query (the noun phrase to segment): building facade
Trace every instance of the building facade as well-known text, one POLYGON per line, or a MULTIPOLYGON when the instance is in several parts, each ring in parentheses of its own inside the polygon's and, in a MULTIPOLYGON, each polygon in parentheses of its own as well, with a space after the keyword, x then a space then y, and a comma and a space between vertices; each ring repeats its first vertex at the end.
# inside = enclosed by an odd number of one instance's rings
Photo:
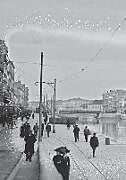
POLYGON ((58 108, 59 108, 59 111, 67 111, 71 112, 69 111, 78 112, 102 112, 103 110, 103 105, 102 107, 103 101, 101 100, 86 100, 78 98, 76 98, 72 99, 63 101, 62 102, 58 108))
POLYGON ((118 112, 123 113, 125 111, 126 103, 126 90, 111 90, 106 92, 105 92, 102 97, 103 97, 103 111, 106 112, 118 112))
POLYGON ((28 100, 29 95, 29 91, 28 87, 25 86, 25 84, 22 84, 21 81, 16 81, 18 82, 14 82, 14 97, 15 105, 16 103, 18 107, 19 106, 26 108, 28 107, 28 102, 29 98, 28 100))

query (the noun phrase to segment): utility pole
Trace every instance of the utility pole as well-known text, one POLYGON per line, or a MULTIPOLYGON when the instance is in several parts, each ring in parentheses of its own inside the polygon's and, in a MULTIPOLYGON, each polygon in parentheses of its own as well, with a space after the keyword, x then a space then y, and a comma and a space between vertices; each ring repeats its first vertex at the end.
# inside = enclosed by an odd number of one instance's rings
POLYGON ((52 117, 53 109, 53 102, 51 97, 51 103, 50 107, 51 111, 51 120, 53 116, 52 117))
POLYGON ((42 77, 43 63, 43 52, 41 52, 41 63, 40 76, 40 96, 39 109, 40 109, 39 112, 39 135, 38 140, 39 142, 42 141, 41 130, 42 116, 42 77))
POLYGON ((56 105, 56 79, 54 79, 54 88, 53 101, 53 133, 55 133, 55 119, 56 105))

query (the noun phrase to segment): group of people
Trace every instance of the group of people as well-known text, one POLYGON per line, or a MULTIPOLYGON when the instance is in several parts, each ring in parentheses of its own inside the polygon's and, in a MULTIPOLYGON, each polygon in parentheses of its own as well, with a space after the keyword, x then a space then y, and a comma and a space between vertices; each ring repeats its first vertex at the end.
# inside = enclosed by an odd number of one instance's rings
MULTIPOLYGON (((29 118, 28 120, 27 118, 24 124, 22 120, 22 124, 20 128, 20 137, 23 138, 24 138, 25 144, 25 148, 24 152, 26 155, 26 161, 30 160, 29 161, 31 162, 33 154, 34 154, 34 144, 37 140, 37 137, 39 128, 38 123, 35 123, 33 127, 33 128, 32 130, 29 122, 29 118), (32 131, 33 129, 33 133, 32 131)), ((51 128, 51 126, 49 122, 45 121, 43 121, 41 125, 41 136, 43 136, 43 132, 45 128, 47 135, 48 138, 50 136, 51 128)), ((34 118, 34 113, 31 116, 33 120, 34 118)))
POLYGON ((38 140, 36 139, 37 133, 37 131, 35 127, 39 126, 37 124, 37 123, 35 124, 33 128, 34 132, 33 134, 31 128, 31 127, 29 123, 26 121, 20 128, 20 137, 24 138, 25 144, 25 148, 24 152, 26 155, 26 161, 30 160, 28 161, 30 162, 32 161, 32 157, 34 153, 34 143, 38 140))
MULTIPOLYGON (((93 133, 93 135, 90 139, 90 143, 89 141, 91 147, 93 151, 93 157, 95 157, 95 153, 96 149, 99 145, 98 137, 96 137, 96 133, 93 133)), ((79 141, 79 137, 80 127, 79 129, 78 124, 76 124, 73 126, 73 130, 75 142, 79 141)), ((83 133, 84 133, 85 141, 88 142, 88 138, 90 134, 91 136, 91 131, 89 130, 87 126, 85 126, 83 133)))
MULTIPOLYGON (((25 148, 24 152, 26 155, 26 161, 32 162, 32 157, 34 153, 34 145, 37 140, 37 136, 39 128, 38 124, 36 123, 33 127, 33 134, 30 125, 27 120, 24 124, 22 122, 22 125, 20 129, 20 136, 24 138, 25 144, 25 148)), ((53 161, 55 166, 57 170, 62 176, 63 180, 69 180, 70 164, 70 158, 66 155, 71 151, 66 148, 66 147, 61 147, 54 150, 58 153, 55 156, 54 154, 53 161)), ((88 140, 93 151, 93 157, 95 157, 95 153, 96 149, 99 145, 99 142, 97 136, 96 138, 96 133, 93 133, 93 135, 90 139, 90 142, 88 139, 91 134, 91 133, 87 126, 86 125, 83 131, 86 143, 88 140)), ((47 121, 43 121, 43 122, 41 125, 41 134, 43 137, 43 133, 44 129, 45 129, 47 133, 47 137, 51 136, 50 135, 51 130, 51 126, 49 122, 47 121)), ((78 124, 74 124, 76 125, 73 125, 73 131, 75 142, 79 141, 79 135, 80 129, 78 126, 78 124)), ((32 117, 34 120, 34 115, 32 117)))

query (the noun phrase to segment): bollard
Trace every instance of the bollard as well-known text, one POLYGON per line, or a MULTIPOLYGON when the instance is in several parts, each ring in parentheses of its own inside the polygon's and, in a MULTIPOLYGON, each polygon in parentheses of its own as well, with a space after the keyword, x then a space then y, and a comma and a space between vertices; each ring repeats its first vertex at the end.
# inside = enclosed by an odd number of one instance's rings
POLYGON ((110 145, 110 138, 105 138, 105 145, 110 145))

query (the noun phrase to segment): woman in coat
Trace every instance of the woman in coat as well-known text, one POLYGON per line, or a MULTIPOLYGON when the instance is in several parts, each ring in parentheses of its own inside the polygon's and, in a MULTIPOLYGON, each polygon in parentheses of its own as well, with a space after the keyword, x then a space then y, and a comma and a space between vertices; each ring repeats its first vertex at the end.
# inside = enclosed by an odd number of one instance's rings
POLYGON ((68 153, 71 151, 69 150, 65 147, 61 147, 54 150, 57 152, 57 155, 54 156, 53 159, 54 164, 57 170, 62 176, 63 180, 69 180, 70 165, 70 159, 68 155, 67 157, 67 153, 68 153))
POLYGON ((34 153, 34 144, 36 141, 35 135, 31 133, 33 132, 30 130, 30 132, 27 136, 26 135, 24 139, 26 143, 25 145, 25 149, 24 153, 26 154, 26 161, 28 161, 28 159, 30 163, 32 159, 31 159, 34 153))

